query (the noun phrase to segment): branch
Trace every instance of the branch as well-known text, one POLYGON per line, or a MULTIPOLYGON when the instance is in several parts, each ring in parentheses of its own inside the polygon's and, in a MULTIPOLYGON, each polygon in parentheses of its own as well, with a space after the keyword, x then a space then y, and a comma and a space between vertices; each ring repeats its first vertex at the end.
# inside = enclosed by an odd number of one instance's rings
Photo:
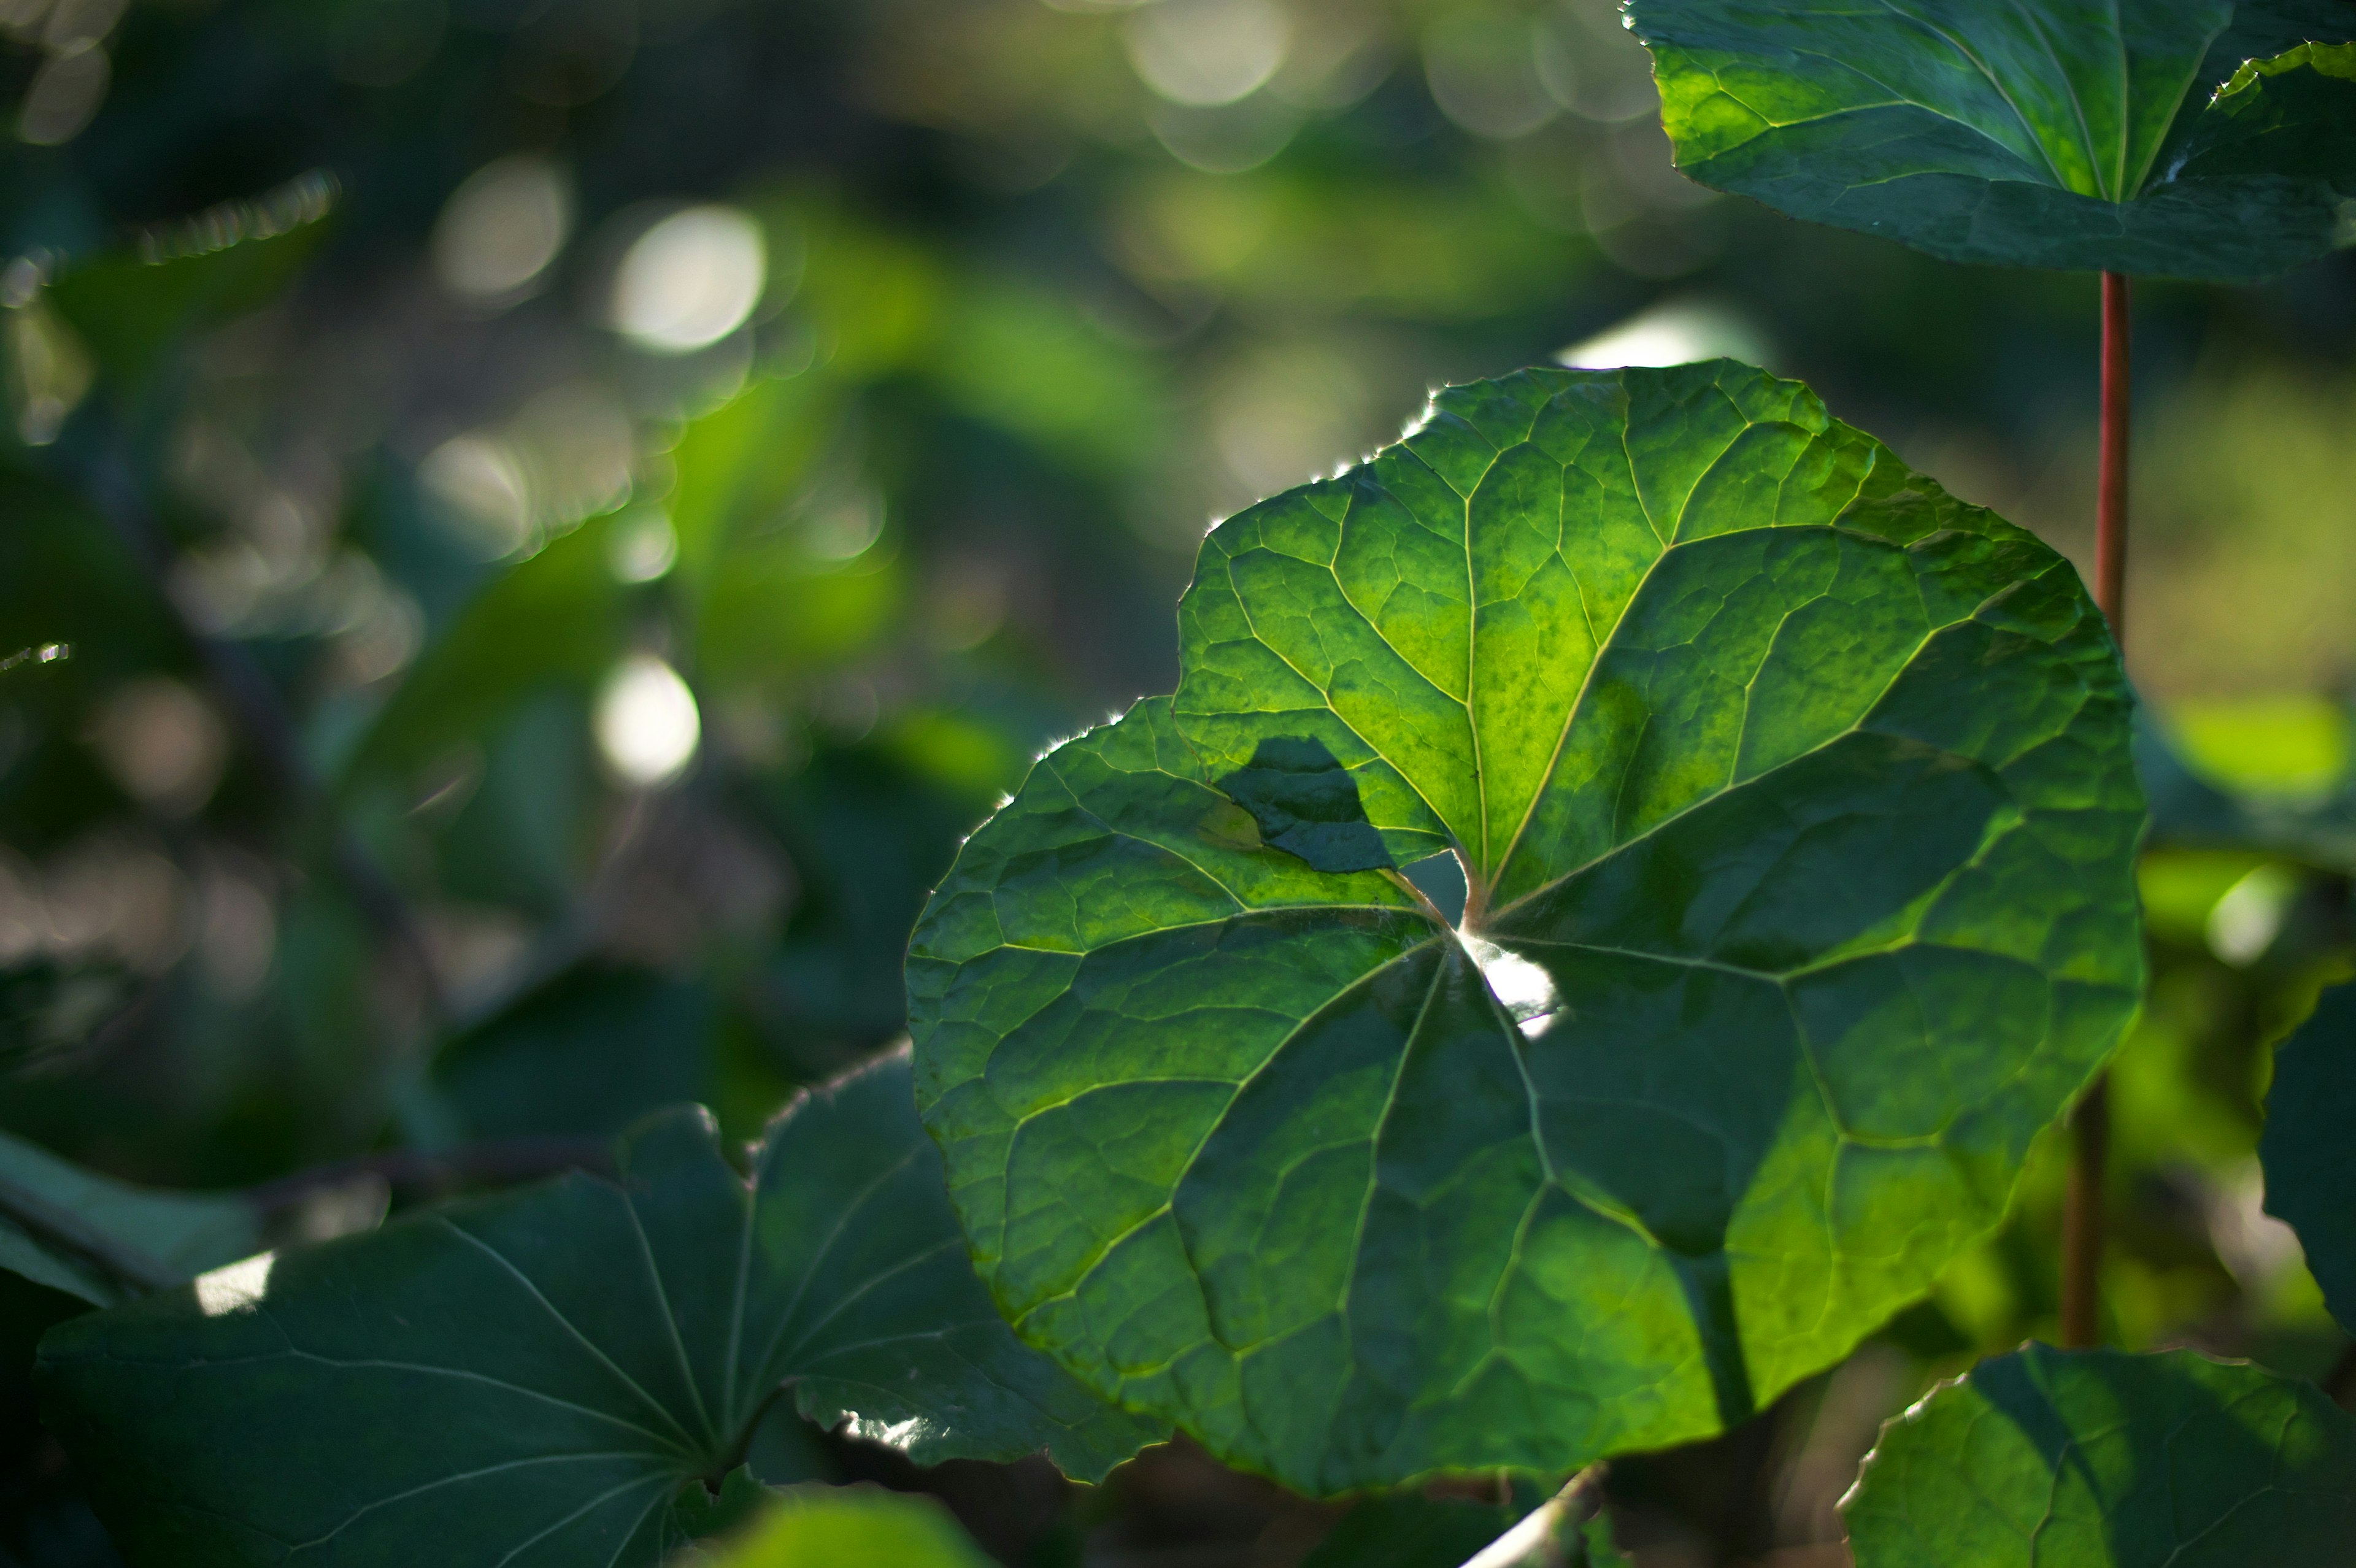
POLYGON ((615 1168, 611 1143, 604 1138, 546 1136, 495 1140, 438 1151, 392 1150, 360 1156, 292 1173, 244 1190, 244 1200, 267 1215, 291 1208, 317 1191, 340 1186, 359 1176, 376 1176, 396 1189, 423 1189, 437 1191, 470 1182, 519 1183, 578 1169, 603 1176, 615 1168))

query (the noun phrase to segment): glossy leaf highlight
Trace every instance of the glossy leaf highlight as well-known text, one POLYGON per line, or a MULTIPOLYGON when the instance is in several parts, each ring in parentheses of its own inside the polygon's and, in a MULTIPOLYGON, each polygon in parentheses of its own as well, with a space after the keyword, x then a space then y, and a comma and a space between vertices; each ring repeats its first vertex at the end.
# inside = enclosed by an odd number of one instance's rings
POLYGON ((2142 817, 2116 652, 2068 565, 2026 533, 1947 496, 1793 384, 1726 362, 1662 370, 1532 371, 1443 391, 1422 426, 1360 467, 1248 508, 1211 533, 1183 603, 1180 688, 1044 757, 1014 801, 972 837, 916 930, 908 971, 919 1098, 980 1268, 1011 1321, 1110 1398, 1171 1416, 1224 1457, 1320 1493, 1486 1466, 1562 1473, 1601 1455, 1705 1436, 1840 1356, 1999 1216, 2028 1142, 2097 1065, 2136 1002, 2142 965, 2129 862, 2142 817), (1462 930, 1390 869, 1329 869, 1269 843, 1226 782, 1277 744, 1336 758, 1395 865, 1451 851, 1470 884, 1462 930))
POLYGON ((2227 280, 2263 278, 2356 240, 2356 16, 2332 0, 2123 0, 2109 5, 2044 0, 1993 6, 1970 0, 1894 0, 1884 5, 1765 5, 1754 0, 1631 0, 1629 21, 1650 46, 1678 167, 1700 183, 1753 197, 1794 217, 1892 238, 1951 261, 2227 280))
POLYGON ((421 1541, 449 1562, 652 1564, 683 1530, 672 1500, 684 1485, 733 1469, 781 1390, 805 1417, 900 1447, 922 1464, 956 1456, 1011 1458, 1042 1448, 1072 1472, 1094 1478, 1152 1436, 1013 1340, 973 1277, 939 1188, 939 1161, 909 1111, 906 1059, 894 1056, 789 1107, 757 1153, 750 1183, 729 1167, 706 1115, 665 1112, 623 1141, 619 1184, 579 1176, 402 1220, 369 1235, 236 1265, 182 1290, 63 1325, 41 1347, 45 1418, 74 1456, 113 1535, 133 1564, 413 1564, 421 1541))

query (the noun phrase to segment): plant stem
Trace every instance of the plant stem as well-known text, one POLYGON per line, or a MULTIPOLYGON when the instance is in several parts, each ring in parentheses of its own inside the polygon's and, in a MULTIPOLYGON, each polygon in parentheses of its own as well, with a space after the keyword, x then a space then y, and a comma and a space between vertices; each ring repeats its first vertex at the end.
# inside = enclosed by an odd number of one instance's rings
MULTIPOLYGON (((2130 286, 2126 275, 2105 272, 2102 276, 2102 329, 2100 448, 2094 594, 2122 649, 2125 645, 2125 577, 2127 538, 2130 394, 2130 286)), ((2072 1155, 2063 1225, 2061 1329, 2064 1347, 2081 1348, 2099 1343, 2099 1275, 2104 1239, 2104 1186, 2109 1133, 2106 1073, 2096 1078, 2081 1099, 2072 1118, 2072 1155)))
POLYGON ((1559 1568, 1571 1562, 1585 1563, 1583 1551, 1574 1559, 1570 1548, 1578 1542, 1580 1530, 1602 1507, 1603 1466, 1597 1463, 1578 1473, 1552 1498, 1463 1564, 1462 1568, 1559 1568))
POLYGON ((541 1136, 505 1139, 435 1151, 391 1150, 361 1156, 293 1173, 245 1189, 244 1200, 266 1215, 295 1205, 312 1194, 364 1175, 380 1178, 391 1187, 436 1190, 468 1182, 507 1183, 533 1180, 578 1169, 595 1175, 609 1175, 615 1168, 611 1142, 596 1137, 541 1136))

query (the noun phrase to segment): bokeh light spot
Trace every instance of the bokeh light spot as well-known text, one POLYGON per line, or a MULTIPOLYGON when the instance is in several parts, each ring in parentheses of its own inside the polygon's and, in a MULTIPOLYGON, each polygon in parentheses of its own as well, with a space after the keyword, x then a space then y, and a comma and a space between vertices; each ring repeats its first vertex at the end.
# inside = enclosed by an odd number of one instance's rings
POLYGON ((710 346, 744 323, 759 299, 766 278, 766 248, 761 229, 750 216, 736 208, 716 205, 688 208, 654 224, 630 246, 615 277, 610 319, 616 329, 643 347, 659 352, 681 353, 710 346))
POLYGON ((1140 78, 1156 93, 1173 102, 1197 108, 1237 102, 1268 82, 1283 62, 1291 37, 1286 15, 1266 0, 1167 0, 1130 18, 1126 30, 1130 59, 1140 78))
POLYGON ((436 224, 431 241, 434 270, 444 286, 461 298, 478 303, 504 303, 520 295, 545 272, 562 248, 572 227, 573 205, 569 183, 562 170, 547 159, 519 155, 493 161, 470 176, 451 195, 436 224))
POLYGON ((692 693, 672 667, 654 655, 639 654, 623 661, 608 677, 597 699, 593 726, 601 753, 616 775, 632 787, 651 788, 682 774, 697 751, 701 736, 700 710, 692 693))

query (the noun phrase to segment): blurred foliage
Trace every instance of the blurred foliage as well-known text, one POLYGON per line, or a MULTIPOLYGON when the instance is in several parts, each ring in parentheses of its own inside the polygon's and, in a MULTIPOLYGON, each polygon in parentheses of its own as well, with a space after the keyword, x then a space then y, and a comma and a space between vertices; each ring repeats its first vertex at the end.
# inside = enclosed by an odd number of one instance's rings
MULTIPOLYGON (((0 1128, 129 1181, 212 1189, 332 1170, 272 1221, 291 1237, 368 1223, 370 1159, 465 1157, 612 1130, 655 1104, 693 1094, 748 1137, 789 1093, 896 1036, 905 937, 930 882, 1043 745, 1173 682, 1175 595, 1207 520, 1390 438, 1433 385, 1536 363, 1608 331, 1673 358, 1745 340, 1923 469, 2077 553, 2091 540, 2095 322, 2090 280, 1955 268, 1699 191, 1671 171, 1641 53, 1601 0, 5 0, 0 18, 12 133, 0 180, 0 1128)), ((2189 773, 2243 816, 2334 811, 2351 773, 2339 690, 2356 646, 2356 492, 2340 478, 2356 401, 2356 269, 2343 257, 2262 289, 2141 291, 2133 664, 2189 773)), ((2193 1343, 2319 1373, 2343 1347, 2295 1252, 2261 1211, 2254 1153, 2270 1046, 2351 962, 2349 868, 2297 848, 2155 843, 2145 868, 2158 979, 2118 1070, 2109 1303, 2123 1343, 2193 1343)), ((1881 1419, 1940 1375, 2053 1324, 2060 1148, 2031 1170, 2010 1223, 1859 1357, 1718 1445, 1627 1468, 1614 1514, 1626 1550, 1710 1563, 1838 1538, 1831 1508, 1881 1419)), ((914 1472, 830 1437, 837 1474, 939 1492, 1002 1562, 1298 1562, 1333 1517, 1173 1448, 1086 1492, 1020 1470, 914 1472)), ((0 1403, 0 1562, 112 1561, 16 1381, 0 1403)), ((0 1349, 15 1380, 67 1299, 0 1276, 0 1349)))

